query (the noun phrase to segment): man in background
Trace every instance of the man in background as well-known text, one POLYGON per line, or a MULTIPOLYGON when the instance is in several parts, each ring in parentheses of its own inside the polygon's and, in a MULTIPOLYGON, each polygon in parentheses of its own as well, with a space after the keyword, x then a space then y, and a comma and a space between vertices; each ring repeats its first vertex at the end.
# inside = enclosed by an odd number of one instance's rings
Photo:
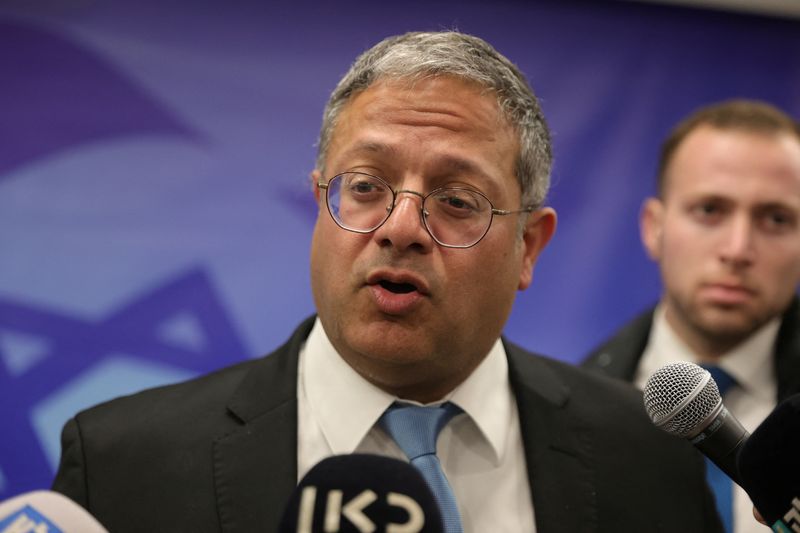
POLYGON ((550 135, 536 97, 518 69, 483 40, 456 32, 410 33, 386 39, 361 55, 333 92, 324 112, 313 190, 319 209, 311 246, 311 286, 318 315, 301 324, 286 344, 269 355, 194 380, 121 398, 77 414, 63 429, 61 463, 53 487, 88 508, 110 531, 273 531, 299 479, 316 463, 334 454, 369 453, 416 461, 415 447, 429 446, 426 474, 440 481, 432 486, 450 532, 523 532, 718 531, 718 519, 702 473, 702 460, 689 444, 658 431, 645 416, 639 392, 627 385, 527 352, 500 337, 517 292, 530 286, 536 261, 555 230, 556 212, 544 205, 551 165, 550 135))
MULTIPOLYGON (((640 219, 641 238, 648 254, 660 267, 664 295, 656 307, 636 318, 588 357, 583 366, 635 383, 640 389, 655 370, 671 361, 689 361, 709 367, 723 395, 725 406, 752 432, 781 399, 800 391, 800 312, 796 291, 800 277, 800 127, 796 121, 771 105, 755 101, 733 100, 702 108, 678 124, 663 144, 657 178, 657 197, 645 200, 640 219)), ((726 529, 738 533, 763 531, 763 526, 753 521, 751 504, 746 494, 709 463, 709 473, 726 529)))

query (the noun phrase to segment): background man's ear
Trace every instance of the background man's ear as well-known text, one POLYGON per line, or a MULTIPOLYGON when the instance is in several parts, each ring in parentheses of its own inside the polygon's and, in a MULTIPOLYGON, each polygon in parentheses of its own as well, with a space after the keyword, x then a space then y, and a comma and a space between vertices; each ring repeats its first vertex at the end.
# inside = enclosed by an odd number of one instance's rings
POLYGON ((663 202, 659 199, 651 197, 645 200, 640 211, 640 236, 644 247, 648 255, 652 260, 657 261, 660 259, 660 255, 662 235, 664 208, 663 202))

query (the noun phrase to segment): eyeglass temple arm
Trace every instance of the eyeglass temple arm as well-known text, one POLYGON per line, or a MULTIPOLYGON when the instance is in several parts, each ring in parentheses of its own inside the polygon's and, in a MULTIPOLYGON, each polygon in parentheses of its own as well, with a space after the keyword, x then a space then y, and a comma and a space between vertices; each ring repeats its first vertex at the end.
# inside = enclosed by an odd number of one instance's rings
POLYGON ((538 208, 534 205, 530 205, 518 210, 505 210, 493 208, 491 210, 494 215, 507 215, 524 212, 531 212, 538 208))

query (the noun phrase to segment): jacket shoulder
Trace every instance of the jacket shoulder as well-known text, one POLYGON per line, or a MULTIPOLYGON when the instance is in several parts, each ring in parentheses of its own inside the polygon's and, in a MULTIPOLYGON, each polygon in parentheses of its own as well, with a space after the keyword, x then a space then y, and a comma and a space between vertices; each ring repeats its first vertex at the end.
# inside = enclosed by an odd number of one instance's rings
POLYGON ((617 378, 628 380, 633 378, 639 360, 646 347, 652 325, 653 315, 653 308, 636 317, 616 331, 612 336, 590 352, 581 364, 585 368, 617 378))
MULTIPOLYGON (((512 345, 507 345, 512 376, 518 391, 523 388, 527 391, 517 395, 521 417, 532 417, 536 422, 549 421, 548 429, 558 431, 557 449, 574 457, 582 466, 575 469, 589 471, 593 491, 585 498, 593 502, 602 531, 623 531, 635 524, 653 531, 721 531, 710 494, 705 483, 703 458, 688 441, 670 435, 656 427, 647 416, 640 391, 627 382, 563 362, 528 353, 512 345), (681 516, 676 516, 672 510, 663 508, 663 501, 682 509, 681 516)), ((521 420, 523 428, 527 425, 529 438, 533 439, 542 426, 521 420)))

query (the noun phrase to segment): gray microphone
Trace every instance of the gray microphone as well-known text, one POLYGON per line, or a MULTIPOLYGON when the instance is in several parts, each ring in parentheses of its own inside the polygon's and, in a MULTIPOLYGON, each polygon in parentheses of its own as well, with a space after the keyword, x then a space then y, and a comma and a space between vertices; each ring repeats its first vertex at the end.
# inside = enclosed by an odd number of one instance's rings
POLYGON ((708 371, 695 364, 686 362, 677 362, 665 365, 651 375, 644 387, 644 404, 648 415, 656 426, 673 435, 687 439, 722 470, 729 478, 741 486, 741 482, 736 463, 738 453, 750 435, 723 404, 717 385, 708 371))

